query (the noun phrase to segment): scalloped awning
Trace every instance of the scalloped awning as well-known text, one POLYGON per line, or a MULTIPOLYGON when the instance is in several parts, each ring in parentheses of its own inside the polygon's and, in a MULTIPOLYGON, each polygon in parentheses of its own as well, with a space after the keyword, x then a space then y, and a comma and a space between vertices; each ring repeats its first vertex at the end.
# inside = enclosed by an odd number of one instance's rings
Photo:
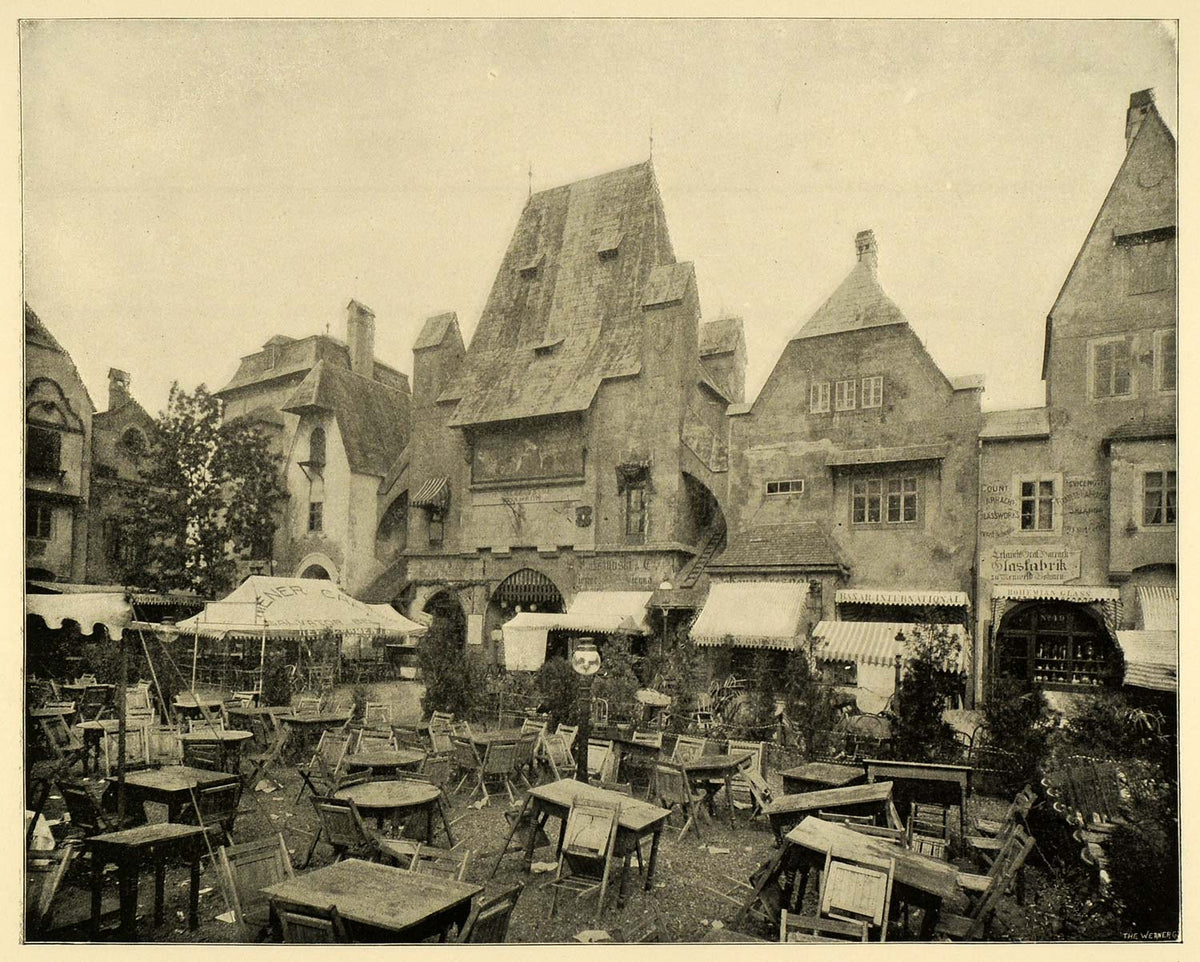
POLYGON ((808 582, 784 581, 775 582, 748 581, 744 582, 714 582, 702 609, 691 629, 691 638, 698 646, 715 646, 729 643, 736 647, 767 648, 781 650, 793 650, 798 646, 809 587, 808 582))

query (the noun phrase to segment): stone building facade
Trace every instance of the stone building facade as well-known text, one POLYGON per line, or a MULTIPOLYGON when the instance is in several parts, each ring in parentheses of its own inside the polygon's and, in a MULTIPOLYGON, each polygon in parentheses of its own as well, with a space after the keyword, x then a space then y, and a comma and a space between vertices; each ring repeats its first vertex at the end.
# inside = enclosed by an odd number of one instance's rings
MULTIPOLYGON (((789 341, 754 403, 731 409, 731 468, 727 507, 730 530, 728 548, 707 566, 713 580, 807 582, 806 608, 794 631, 827 636, 825 654, 844 663, 861 687, 891 691, 895 659, 857 629, 853 639, 837 623, 851 621, 902 624, 921 620, 932 603, 939 619, 964 627, 972 584, 978 463, 976 449, 983 384, 981 377, 948 378, 933 361, 907 319, 879 285, 877 243, 872 231, 861 231, 855 239, 856 264, 837 289, 789 341)), ((896 628, 882 641, 892 644, 896 628)))
POLYGON ((298 339, 276 334, 259 352, 242 358, 234 377, 215 394, 224 402, 224 420, 247 417, 266 429, 283 460, 284 482, 288 492, 269 557, 251 568, 289 576, 329 578, 354 594, 363 594, 388 569, 402 581, 403 523, 396 525, 396 502, 406 494, 405 453, 409 429, 410 390, 408 376, 379 361, 374 354, 375 319, 371 310, 353 300, 348 303, 345 342, 323 334, 298 339))
POLYGON ((25 428, 25 560, 27 580, 84 582, 86 578, 89 536, 88 504, 90 496, 94 405, 70 357, 30 306, 24 305, 25 366, 24 412, 25 428))
POLYGON ((978 675, 980 685, 993 675, 1019 677, 1054 691, 1070 692, 1120 683, 1131 667, 1149 659, 1173 671, 1176 604, 1176 163, 1174 138, 1155 107, 1152 90, 1132 94, 1124 126, 1128 152, 1046 319, 1043 376, 1046 388, 1045 407, 989 413, 982 432, 982 467, 979 520, 980 580, 976 635, 987 641, 987 671, 978 675))
POLYGON ((124 523, 129 511, 129 500, 143 484, 141 471, 156 430, 155 420, 132 395, 129 373, 113 368, 108 372, 108 398, 107 409, 94 415, 89 510, 91 535, 88 543, 87 582, 97 584, 120 584, 128 572, 136 572, 139 561, 139 545, 126 534, 124 523))
POLYGON ((492 659, 499 627, 518 612, 562 613, 583 590, 622 592, 609 600, 636 620, 644 616, 646 596, 675 574, 723 524, 720 506, 729 472, 725 409, 744 378, 740 322, 732 322, 716 355, 722 359, 721 386, 701 358, 699 300, 692 264, 676 262, 651 164, 645 163, 531 195, 522 212, 469 347, 465 347, 455 315, 430 317, 414 346, 408 572, 413 592, 410 611, 442 618, 470 643, 483 643, 492 659))

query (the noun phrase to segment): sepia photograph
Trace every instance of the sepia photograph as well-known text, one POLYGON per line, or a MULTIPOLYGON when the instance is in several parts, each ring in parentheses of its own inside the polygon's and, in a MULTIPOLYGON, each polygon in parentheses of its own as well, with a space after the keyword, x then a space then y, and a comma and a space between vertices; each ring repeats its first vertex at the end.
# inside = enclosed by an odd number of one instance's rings
POLYGON ((23 388, 22 756, 25 819, 23 943, 1181 943, 1177 390, 1179 20, 1140 18, 1134 4, 1118 19, 700 17, 14 18, 23 388))

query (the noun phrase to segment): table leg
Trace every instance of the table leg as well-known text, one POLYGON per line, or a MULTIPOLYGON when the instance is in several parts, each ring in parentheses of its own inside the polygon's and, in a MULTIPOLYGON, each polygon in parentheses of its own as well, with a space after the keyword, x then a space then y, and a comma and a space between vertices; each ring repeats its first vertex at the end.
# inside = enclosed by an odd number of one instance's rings
POLYGON ((93 851, 92 856, 91 879, 91 933, 94 938, 98 938, 100 931, 100 926, 102 903, 102 891, 104 860, 97 852, 93 851))
POLYGON ((198 905, 200 882, 200 856, 198 852, 193 854, 190 866, 190 883, 189 900, 188 923, 189 929, 196 929, 198 925, 198 905))
POLYGON ((618 908, 622 908, 625 903, 625 895, 626 883, 630 861, 630 854, 627 850, 623 857, 618 884, 617 904, 618 908))
MULTIPOLYGON (((439 812, 441 816, 448 842, 449 847, 453 848, 455 844, 454 838, 452 834, 450 819, 448 817, 444 797, 439 795, 437 802, 439 812)), ((501 858, 505 854, 502 851, 501 858)))
POLYGON ((434 820, 433 805, 425 805, 426 839, 428 844, 432 845, 434 840, 434 820))
POLYGON ((154 865, 155 879, 155 896, 154 923, 156 927, 163 925, 164 915, 165 859, 157 858, 154 865))
POLYGON ((119 867, 120 915, 120 929, 123 936, 129 940, 136 936, 137 917, 138 875, 138 865, 136 861, 131 863, 126 860, 121 863, 119 867))
POLYGON ((728 810, 729 820, 731 829, 734 825, 734 808, 732 792, 732 780, 730 775, 726 773, 724 780, 726 799, 728 810))
POLYGON ((941 903, 939 899, 935 904, 925 907, 922 912, 922 918, 919 932, 918 939, 922 941, 932 941, 940 917, 941 903))
POLYGON ((651 888, 655 871, 660 838, 664 827, 661 824, 658 829, 653 832, 651 848, 644 887, 648 892, 651 888))

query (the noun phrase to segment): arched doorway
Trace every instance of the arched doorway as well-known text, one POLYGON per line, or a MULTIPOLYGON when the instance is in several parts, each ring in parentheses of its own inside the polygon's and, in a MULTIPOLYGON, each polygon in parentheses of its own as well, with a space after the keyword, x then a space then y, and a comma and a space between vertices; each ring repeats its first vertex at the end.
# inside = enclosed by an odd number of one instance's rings
POLYGON ((1120 680, 1121 658, 1120 653, 1099 615, 1084 605, 1064 602, 1036 601, 1015 606, 1003 616, 996 638, 994 666, 997 677, 1018 679, 1043 689, 1065 691, 1079 691, 1114 685, 1120 680))
POLYGON ((467 636, 467 621, 464 609, 456 593, 449 590, 441 590, 432 595, 423 607, 423 611, 431 616, 432 620, 427 638, 435 643, 455 645, 460 648, 465 647, 467 636))
POLYGON ((522 611, 549 613, 560 613, 566 611, 562 594, 553 580, 543 573, 531 568, 523 568, 509 575, 496 587, 488 603, 484 626, 485 656, 489 664, 498 664, 498 650, 493 635, 506 622, 522 611))
POLYGON ((333 580, 325 568, 318 564, 311 564, 302 571, 300 577, 308 579, 333 580))

